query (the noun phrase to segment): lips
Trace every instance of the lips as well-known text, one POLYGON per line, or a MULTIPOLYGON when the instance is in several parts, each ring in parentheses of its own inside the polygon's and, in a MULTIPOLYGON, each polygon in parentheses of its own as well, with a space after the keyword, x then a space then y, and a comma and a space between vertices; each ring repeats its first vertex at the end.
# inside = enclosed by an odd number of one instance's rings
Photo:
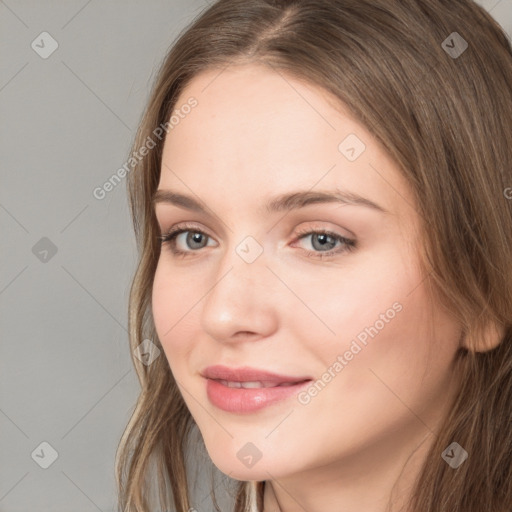
MULTIPOLYGON (((231 368, 220 365, 208 367, 201 373, 203 377, 214 380, 223 381, 229 383, 235 383, 248 384, 261 383, 261 387, 273 387, 283 385, 291 385, 308 380, 312 380, 309 376, 298 377, 283 375, 254 368, 249 367, 235 368, 231 368)), ((257 387, 255 385, 246 387, 257 387)), ((241 387, 235 385, 234 387, 241 387)))
POLYGON ((306 376, 302 377, 283 375, 248 367, 238 368, 230 368, 218 365, 206 368, 201 374, 206 380, 206 391, 208 398, 213 405, 225 411, 238 414, 255 412, 272 404, 283 401, 293 396, 309 383, 312 379, 306 376))

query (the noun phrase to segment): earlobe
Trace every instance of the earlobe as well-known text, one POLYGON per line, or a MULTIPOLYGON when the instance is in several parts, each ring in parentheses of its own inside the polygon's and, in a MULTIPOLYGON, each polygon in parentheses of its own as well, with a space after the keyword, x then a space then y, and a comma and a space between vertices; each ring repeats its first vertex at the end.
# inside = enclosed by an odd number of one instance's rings
POLYGON ((506 331, 506 327, 495 322, 490 322, 483 328, 472 329, 471 332, 462 333, 461 345, 468 350, 474 352, 486 352, 495 349, 503 341, 506 331))

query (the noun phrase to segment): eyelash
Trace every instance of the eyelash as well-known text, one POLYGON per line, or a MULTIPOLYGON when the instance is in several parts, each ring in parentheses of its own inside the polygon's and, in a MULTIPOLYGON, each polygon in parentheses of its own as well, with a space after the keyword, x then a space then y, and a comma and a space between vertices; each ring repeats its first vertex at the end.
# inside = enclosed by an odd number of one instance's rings
MULTIPOLYGON (((355 250, 356 246, 355 240, 349 239, 331 231, 327 230, 312 230, 310 229, 297 232, 297 240, 309 235, 315 234, 322 235, 327 235, 344 244, 344 247, 327 251, 314 251, 304 250, 308 256, 319 259, 329 258, 330 257, 355 250)), ((206 236, 207 238, 211 238, 208 234, 192 225, 185 224, 172 228, 168 233, 157 236, 162 245, 169 244, 172 252, 174 256, 182 258, 191 253, 198 252, 199 250, 182 251, 176 248, 176 239, 178 235, 188 231, 206 236)))

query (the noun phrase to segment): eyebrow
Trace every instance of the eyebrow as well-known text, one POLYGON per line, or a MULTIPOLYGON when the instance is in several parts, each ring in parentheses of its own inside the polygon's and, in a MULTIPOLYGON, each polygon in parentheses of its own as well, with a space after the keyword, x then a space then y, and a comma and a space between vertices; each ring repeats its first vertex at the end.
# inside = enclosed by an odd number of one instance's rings
MULTIPOLYGON (((268 213, 274 213, 302 208, 312 204, 327 203, 338 203, 344 205, 353 205, 362 206, 373 209, 382 213, 389 213, 385 208, 367 198, 346 190, 336 189, 332 191, 297 191, 276 196, 268 201, 263 208, 268 213)), ((207 214, 206 208, 198 201, 192 197, 169 190, 157 189, 152 197, 152 204, 164 203, 171 204, 196 212, 207 214)))

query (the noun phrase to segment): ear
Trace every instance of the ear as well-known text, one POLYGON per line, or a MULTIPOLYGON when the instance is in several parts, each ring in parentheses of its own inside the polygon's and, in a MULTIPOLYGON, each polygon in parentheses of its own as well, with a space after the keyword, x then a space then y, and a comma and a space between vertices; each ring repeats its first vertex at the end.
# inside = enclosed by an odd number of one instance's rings
POLYGON ((463 346, 470 351, 475 352, 485 352, 495 349, 503 340, 505 336, 506 330, 505 326, 493 321, 489 321, 482 327, 472 328, 470 332, 463 333, 462 346, 463 346))

